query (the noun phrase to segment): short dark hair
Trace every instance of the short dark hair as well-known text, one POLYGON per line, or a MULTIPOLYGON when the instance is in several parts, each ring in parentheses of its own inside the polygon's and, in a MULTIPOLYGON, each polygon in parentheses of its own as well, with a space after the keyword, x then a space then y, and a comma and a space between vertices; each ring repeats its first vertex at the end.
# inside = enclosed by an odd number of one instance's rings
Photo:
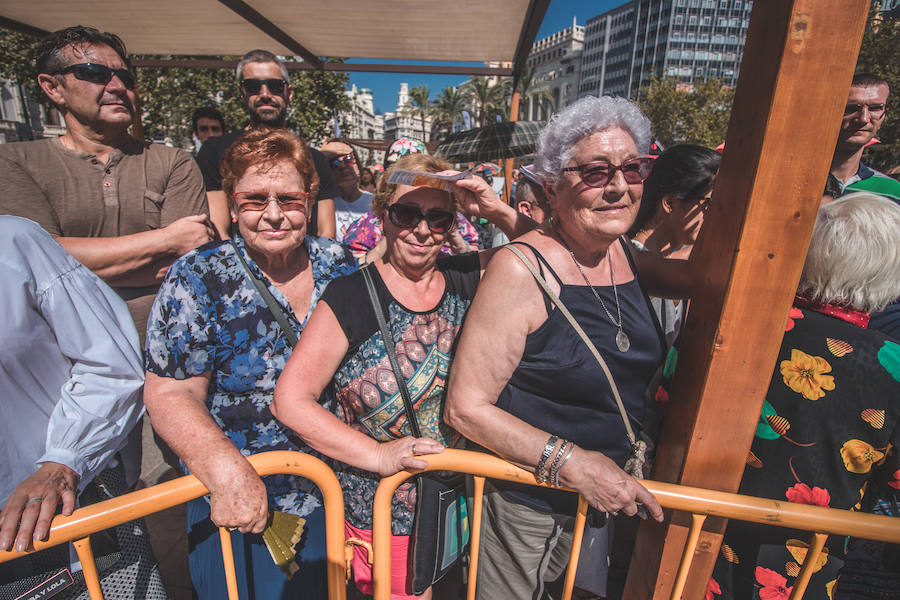
POLYGON ((289 84, 290 78, 287 69, 283 61, 274 54, 266 50, 257 49, 247 52, 241 59, 236 68, 236 78, 239 85, 243 78, 243 67, 249 63, 275 63, 279 68, 285 81, 289 84))
POLYGON ((219 121, 219 122, 224 134, 226 126, 224 119, 221 113, 217 109, 210 107, 200 107, 195 110, 192 117, 192 131, 196 132, 199 118, 207 118, 219 121))
POLYGON ((127 56, 127 51, 124 43, 117 35, 107 32, 102 32, 92 27, 78 25, 58 30, 50 34, 41 41, 38 48, 38 56, 36 64, 38 74, 53 75, 68 65, 62 53, 63 49, 69 46, 96 45, 104 45, 113 49, 119 56, 130 71, 131 64, 127 56))
POLYGON ((851 82, 851 86, 870 87, 884 85, 888 90, 888 99, 890 95, 890 86, 886 79, 870 72, 859 72, 854 74, 851 82))
POLYGON ((714 150, 702 146, 690 144, 682 144, 670 147, 655 159, 650 173, 644 183, 640 208, 634 224, 630 231, 632 235, 650 223, 660 206, 664 196, 669 195, 680 201, 694 200, 702 198, 712 189, 722 156, 714 150))

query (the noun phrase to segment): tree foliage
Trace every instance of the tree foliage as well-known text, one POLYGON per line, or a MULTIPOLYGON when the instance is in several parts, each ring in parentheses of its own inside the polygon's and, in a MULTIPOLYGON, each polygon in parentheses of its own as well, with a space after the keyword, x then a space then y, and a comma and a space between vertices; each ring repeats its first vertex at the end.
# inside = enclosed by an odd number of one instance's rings
POLYGON ((433 110, 430 98, 431 92, 429 86, 423 84, 415 87, 409 90, 407 103, 403 108, 403 112, 420 120, 421 126, 422 141, 428 141, 430 137, 426 132, 425 127, 425 119, 432 115, 433 110))
POLYGON ((433 134, 436 127, 439 138, 443 139, 450 135, 452 129, 453 123, 462 118, 463 111, 466 110, 467 104, 466 96, 460 89, 455 86, 445 86, 437 96, 432 105, 436 121, 433 125, 433 134))
MULTIPOLYGON (((146 138, 162 137, 179 146, 191 146, 191 117, 194 110, 201 106, 211 106, 221 111, 230 131, 242 127, 249 121, 238 91, 234 69, 166 68, 138 68, 138 87, 141 98, 146 138)), ((349 101, 344 94, 344 85, 348 80, 346 73, 304 71, 291 73, 291 83, 294 93, 289 107, 287 127, 308 141, 319 142, 328 132, 328 122, 335 108, 340 111, 349 107, 349 101)))
POLYGON ((543 107, 545 114, 549 115, 553 113, 556 109, 553 95, 543 83, 536 78, 536 69, 534 66, 526 65, 517 83, 517 88, 520 93, 521 101, 522 114, 528 109, 531 102, 535 102, 536 108, 534 110, 535 115, 539 116, 538 108, 543 107))
POLYGON ((503 79, 495 83, 488 78, 479 76, 471 78, 464 85, 466 94, 470 102, 474 105, 475 117, 479 127, 483 127, 488 120, 493 120, 496 115, 508 115, 509 106, 510 84, 509 79, 503 79))
POLYGON ((24 86, 27 93, 33 98, 42 100, 44 96, 36 82, 37 73, 34 67, 37 59, 39 39, 0 26, 0 79, 7 79, 16 84, 24 86))
POLYGON ((712 78, 705 82, 694 85, 694 89, 690 91, 680 89, 680 81, 675 78, 657 78, 655 75, 641 91, 638 102, 643 111, 651 121, 654 137, 665 146, 681 143, 694 143, 714 148, 724 141, 728 125, 733 97, 733 89, 726 87, 720 79, 712 78))
POLYGON ((886 79, 891 90, 888 110, 877 137, 882 143, 873 146, 866 150, 865 161, 880 170, 886 170, 900 164, 900 111, 897 100, 900 95, 900 18, 879 17, 876 4, 871 10, 865 31, 857 64, 856 71, 872 73, 886 79))

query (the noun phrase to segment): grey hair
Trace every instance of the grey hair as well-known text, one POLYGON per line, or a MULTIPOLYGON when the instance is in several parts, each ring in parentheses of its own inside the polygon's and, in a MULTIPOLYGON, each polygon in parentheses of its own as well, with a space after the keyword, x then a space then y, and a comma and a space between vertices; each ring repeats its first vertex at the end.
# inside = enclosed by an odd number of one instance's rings
POLYGON ((239 62, 236 68, 236 79, 239 85, 243 78, 242 72, 244 66, 250 63, 275 63, 280 69, 285 82, 290 82, 289 73, 284 63, 274 54, 268 51, 260 49, 256 49, 246 53, 239 62))
POLYGON ((575 146, 581 139, 594 133, 618 126, 627 132, 632 138, 640 155, 647 155, 651 141, 650 121, 635 104, 624 98, 605 96, 601 97, 587 96, 577 101, 552 117, 540 135, 535 170, 547 185, 554 184, 571 158, 575 146))
POLYGON ((900 278, 900 247, 897 243, 897 233, 900 229, 900 206, 890 199, 868 192, 850 193, 823 206, 819 210, 807 256, 798 288, 798 295, 819 302, 842 305, 866 312, 878 311, 897 297, 900 278))

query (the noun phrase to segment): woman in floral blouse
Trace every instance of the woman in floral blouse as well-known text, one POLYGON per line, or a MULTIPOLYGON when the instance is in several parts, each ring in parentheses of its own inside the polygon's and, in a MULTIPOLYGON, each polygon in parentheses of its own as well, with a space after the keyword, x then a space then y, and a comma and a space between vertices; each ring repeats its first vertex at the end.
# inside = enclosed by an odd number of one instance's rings
MULTIPOLYGON (((858 192, 826 205, 820 210, 801 279, 740 488, 740 493, 805 504, 852 510, 896 495, 900 484, 897 449, 900 438, 900 344, 877 331, 866 329, 870 312, 878 310, 896 297, 900 271, 900 246, 896 243, 900 224, 900 207, 886 198, 858 192)), ((729 524, 707 598, 788 600, 808 548, 810 533, 733 521, 729 524)), ((835 590, 851 583, 850 573, 843 571, 845 538, 832 536, 814 571, 804 598, 833 599, 835 590)), ((874 597, 899 597, 900 575, 879 577, 877 566, 866 575, 867 585, 883 588, 874 597)))
POLYGON ((292 350, 288 338, 248 275, 252 273, 274 297, 294 335, 299 335, 328 281, 356 270, 356 261, 334 240, 306 236, 306 227, 319 182, 310 157, 302 142, 290 133, 279 130, 248 132, 231 146, 222 160, 223 185, 238 232, 233 241, 211 242, 173 263, 154 303, 147 329, 145 402, 155 429, 210 491, 209 501, 203 498, 188 503, 191 576, 200 599, 227 597, 216 525, 238 529, 232 533, 240 596, 263 599, 288 597, 325 598, 324 513, 309 481, 291 476, 267 477, 263 483, 244 456, 270 450, 309 450, 289 429, 276 422, 269 409, 275 384, 292 350), (299 573, 288 580, 270 558, 261 537, 270 510, 287 512, 307 519, 298 562, 299 573))

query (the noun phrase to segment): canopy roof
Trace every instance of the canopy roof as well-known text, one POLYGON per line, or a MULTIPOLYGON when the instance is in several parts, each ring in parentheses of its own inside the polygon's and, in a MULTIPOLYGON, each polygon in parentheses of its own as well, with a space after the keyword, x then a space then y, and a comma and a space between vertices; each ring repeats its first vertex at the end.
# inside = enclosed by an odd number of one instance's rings
POLYGON ((143 0, 30 0, 19 2, 4 2, 0 10, 0 24, 40 34, 79 23, 119 34, 132 54, 190 55, 201 56, 241 55, 252 49, 262 48, 284 56, 295 56, 306 63, 293 68, 359 71, 486 73, 509 74, 513 63, 521 70, 550 0, 457 0, 452 3, 433 0, 143 0), (490 69, 436 65, 330 64, 319 57, 383 60, 477 62, 507 63, 490 69))

